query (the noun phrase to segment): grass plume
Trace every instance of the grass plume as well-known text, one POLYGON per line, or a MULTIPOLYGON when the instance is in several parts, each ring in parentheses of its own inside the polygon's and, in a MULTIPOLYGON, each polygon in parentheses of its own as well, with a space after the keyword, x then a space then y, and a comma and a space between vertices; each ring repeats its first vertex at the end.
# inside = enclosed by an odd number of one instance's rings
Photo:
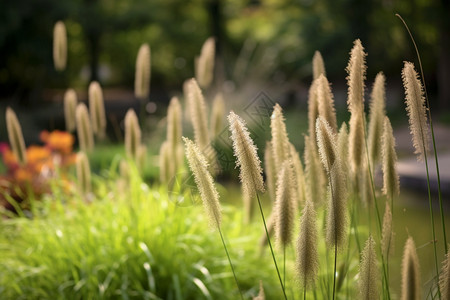
POLYGON ((68 132, 73 132, 76 128, 76 107, 78 102, 77 95, 74 89, 67 89, 64 95, 64 109, 65 127, 68 132))
POLYGON ((149 44, 142 44, 139 49, 136 60, 135 75, 135 86, 134 90, 136 98, 141 99, 148 99, 150 90, 151 63, 151 52, 149 44))
POLYGON ((302 215, 300 219, 300 230, 296 245, 296 260, 295 264, 298 277, 300 283, 304 289, 313 286, 317 279, 319 267, 318 243, 317 220, 317 216, 312 200, 307 200, 303 209, 302 215))
POLYGON ((406 100, 406 109, 408 113, 410 128, 413 140, 413 144, 415 148, 415 152, 419 160, 423 161, 425 156, 429 149, 429 133, 426 110, 425 100, 423 88, 413 64, 410 62, 404 62, 404 66, 402 72, 402 77, 405 90, 406 100))
POLYGON ((295 181, 295 186, 297 190, 297 194, 296 198, 298 203, 304 203, 306 196, 305 185, 306 187, 305 180, 305 176, 301 160, 299 154, 296 150, 293 144, 290 143, 290 158, 293 169, 293 173, 295 181))
POLYGON ((312 145, 315 151, 316 149, 317 151, 316 136, 316 120, 319 115, 318 92, 318 81, 314 80, 311 85, 309 89, 308 98, 308 134, 312 141, 315 141, 312 145))
POLYGON ((212 177, 208 169, 208 164, 206 159, 196 144, 188 138, 182 137, 185 144, 185 151, 189 166, 194 176, 195 181, 200 193, 205 212, 208 217, 210 226, 217 229, 220 226, 222 218, 221 209, 219 201, 219 196, 212 177))
POLYGON ((439 279, 439 284, 441 295, 441 299, 446 299, 446 300, 450 299, 450 257, 449 253, 447 253, 443 262, 442 263, 442 270, 439 279))
POLYGON ((201 49, 201 53, 196 62, 195 75, 197 81, 200 87, 205 89, 209 87, 213 80, 214 74, 215 47, 215 41, 214 37, 209 37, 204 43, 201 49))
POLYGON ((337 136, 337 154, 339 158, 340 161, 343 174, 346 174, 346 179, 348 176, 348 172, 349 168, 348 159, 349 154, 348 143, 348 135, 347 124, 344 122, 341 126, 339 132, 337 136))
POLYGON ((394 235, 392 221, 392 214, 389 202, 386 202, 385 210, 384 214, 382 227, 381 244, 381 251, 382 255, 387 262, 389 258, 389 257, 393 251, 394 245, 394 239, 393 241, 394 235))
POLYGON ((313 71, 313 80, 317 79, 321 75, 322 75, 326 76, 325 65, 321 54, 319 51, 315 51, 312 61, 313 71))
POLYGON ((329 124, 329 125, 333 130, 333 132, 337 133, 337 128, 336 111, 335 113, 333 94, 332 95, 331 87, 327 79, 324 75, 320 75, 317 81, 317 95, 318 107, 319 115, 323 117, 329 124))
POLYGON ((66 67, 67 61, 67 34, 65 25, 63 21, 59 21, 55 23, 53 33, 53 59, 55 70, 59 71, 63 71, 66 67))
POLYGON ((265 294, 263 284, 261 280, 260 282, 258 295, 255 297, 253 297, 253 300, 265 300, 266 298, 265 299, 265 294))
POLYGON ((182 134, 182 109, 179 101, 177 97, 172 97, 169 104, 167 112, 167 136, 166 138, 170 146, 175 150, 181 142, 182 134))
POLYGON ((106 129, 107 124, 106 119, 105 107, 102 89, 100 85, 96 80, 90 83, 88 92, 89 96, 89 108, 93 133, 99 138, 102 139, 105 137, 106 129))
POLYGON ((129 109, 126 114, 124 124, 125 122, 125 148, 127 156, 134 160, 136 162, 138 155, 139 146, 141 145, 141 131, 138 119, 133 109, 129 109))
POLYGON ((228 120, 230 128, 233 145, 234 154, 237 159, 236 162, 236 167, 240 167, 240 180, 241 180, 244 198, 247 202, 245 206, 247 208, 246 215, 249 221, 252 211, 252 206, 248 202, 253 200, 255 198, 258 191, 264 192, 264 184, 262 174, 261 162, 257 154, 257 149, 246 126, 245 121, 232 111, 228 116, 228 120))
POLYGON ((327 121, 322 117, 318 117, 316 121, 317 145, 318 145, 319 153, 323 166, 327 173, 330 174, 332 168, 337 158, 337 154, 336 137, 332 129, 327 121))
POLYGON ((84 152, 78 152, 76 158, 76 171, 78 182, 79 189, 82 194, 86 195, 91 192, 92 189, 91 184, 91 172, 88 158, 84 152))
POLYGON ((377 261, 375 247, 375 242, 370 235, 362 252, 361 257, 359 276, 359 299, 364 299, 368 300, 375 299, 379 299, 379 291, 378 282, 380 281, 378 269, 377 265, 377 261))
POLYGON ((221 231, 221 219, 222 219, 220 202, 219 201, 219 196, 212 177, 208 169, 208 164, 206 159, 196 144, 187 138, 183 137, 183 140, 185 144, 186 155, 190 169, 193 173, 195 181, 200 193, 205 212, 208 217, 210 226, 217 229, 219 232, 223 246, 227 256, 235 281, 239 291, 242 300, 243 296, 239 286, 231 259, 221 231))
POLYGON ((294 214, 296 211, 296 199, 294 198, 296 194, 293 188, 293 177, 291 164, 289 161, 285 161, 282 165, 278 176, 277 183, 276 199, 274 211, 276 219, 275 220, 275 237, 277 242, 280 247, 286 247, 291 242, 293 234, 294 224, 294 214))
POLYGON ((307 199, 311 199, 315 205, 317 207, 324 202, 325 194, 323 187, 326 185, 326 180, 319 156, 319 155, 315 149, 317 149, 317 145, 316 140, 312 140, 312 137, 305 136, 305 149, 304 153, 306 184, 305 194, 307 199))
POLYGON ((381 151, 382 155, 383 185, 382 193, 391 199, 391 207, 392 205, 393 197, 399 195, 400 190, 399 183, 399 177, 397 173, 396 168, 397 157, 395 149, 395 139, 393 135, 393 131, 388 117, 384 117, 384 121, 382 139, 382 147, 381 151))
POLYGON ((170 150, 170 145, 168 141, 164 141, 161 145, 159 153, 159 170, 160 180, 161 182, 166 184, 170 181, 173 176, 172 166, 173 156, 170 155, 171 151, 170 150))
POLYGON ((219 135, 223 129, 224 118, 225 112, 225 104, 224 99, 222 93, 218 93, 214 98, 212 106, 211 119, 210 125, 211 127, 211 139, 213 139, 219 135))
POLYGON ((421 299, 422 295, 421 290, 420 275, 419 262, 414 241, 410 236, 406 242, 404 248, 402 263, 402 285, 401 300, 417 300, 421 299))
POLYGON ((266 145, 264 152, 264 167, 266 178, 266 183, 267 189, 269 193, 271 201, 275 203, 276 185, 275 178, 276 167, 275 162, 273 156, 272 142, 267 140, 266 145))
POLYGON ((207 117, 207 109, 205 101, 202 92, 195 79, 190 79, 186 84, 187 100, 188 110, 189 108, 191 122, 193 126, 195 142, 197 145, 206 156, 209 164, 210 171, 214 174, 218 167, 216 159, 216 153, 214 149, 211 144, 208 128, 207 117))
POLYGON ((90 119, 87 107, 84 103, 79 103, 76 108, 76 123, 78 139, 80 150, 86 153, 92 151, 94 147, 94 140, 91 122, 90 119))
POLYGON ((282 110, 281 106, 277 103, 275 104, 273 112, 271 116, 271 121, 270 125, 271 127, 272 141, 272 145, 274 160, 276 166, 281 166, 284 161, 288 159, 289 149, 289 142, 287 134, 286 127, 282 110))
POLYGON ((347 191, 345 177, 342 172, 339 162, 334 164, 330 171, 330 181, 327 206, 326 233, 326 245, 331 248, 336 245, 340 248, 345 245, 348 229, 347 195, 347 191))
POLYGON ((7 106, 6 113, 6 123, 9 141, 13 152, 17 158, 19 163, 23 165, 27 163, 26 151, 24 139, 20 123, 13 109, 7 106))
POLYGON ((370 110, 369 116, 368 131, 368 137, 369 156, 371 160, 372 165, 376 164, 380 159, 380 151, 381 153, 380 145, 382 145, 381 141, 382 133, 383 135, 384 118, 386 114, 385 109, 385 75, 381 72, 376 75, 376 76, 371 95, 370 110))
POLYGON ((364 121, 363 117, 364 109, 364 83, 366 71, 365 58, 366 54, 360 40, 358 39, 354 41, 354 45, 350 53, 350 59, 346 70, 349 74, 347 78, 348 84, 348 99, 347 101, 349 110, 351 114, 350 120, 349 145, 349 155, 353 173, 356 173, 361 164, 363 159, 364 137, 364 121))

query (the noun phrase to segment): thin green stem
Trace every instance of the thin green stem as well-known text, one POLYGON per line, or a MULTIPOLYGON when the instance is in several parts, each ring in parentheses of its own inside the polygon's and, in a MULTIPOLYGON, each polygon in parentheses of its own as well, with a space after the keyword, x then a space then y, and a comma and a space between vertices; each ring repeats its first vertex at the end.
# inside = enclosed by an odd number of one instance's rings
POLYGON ((286 274, 286 247, 284 244, 283 249, 283 285, 286 286, 286 280, 285 282, 286 274))
MULTIPOLYGON (((333 287, 332 298, 333 300, 335 299, 336 281, 337 259, 337 234, 336 217, 334 217, 334 225, 333 223, 334 229, 334 260, 333 281, 333 287)), ((333 212, 336 213, 336 209, 335 205, 336 205, 333 191, 333 187, 331 175, 331 167, 328 163, 328 169, 327 173, 328 173, 330 187, 331 195, 331 199, 333 207, 333 212)))
POLYGON ((260 211, 260 213, 262 218, 265 231, 270 249, 273 260, 277 273, 280 283, 283 293, 285 300, 287 300, 287 296, 286 295, 285 290, 280 274, 273 249, 267 227, 263 211, 260 199, 258 193, 256 193, 258 203, 260 211))
POLYGON ((306 278, 304 281, 304 286, 303 284, 304 288, 303 295, 303 299, 306 300, 306 278))
POLYGON ((231 260, 228 250, 223 237, 220 226, 216 218, 217 227, 221 238, 222 243, 228 259, 233 275, 235 281, 239 292, 240 293, 240 297, 242 300, 244 299, 242 293, 242 292, 239 286, 235 272, 234 267, 231 260))
POLYGON ((441 188, 440 173, 439 168, 438 157, 432 119, 431 112, 431 108, 429 102, 426 86, 425 78, 422 65, 420 54, 417 45, 409 28, 403 18, 399 14, 395 14, 402 22, 407 30, 410 37, 413 43, 415 49, 419 64, 421 76, 423 84, 427 109, 430 125, 435 161, 437 175, 438 189, 438 195, 440 211, 442 230, 443 230, 444 244, 445 253, 448 253, 448 248, 446 234, 445 220, 444 216, 442 200, 441 192, 441 188))
POLYGON ((333 282, 333 288, 332 299, 334 300, 335 298, 336 281, 336 277, 337 259, 337 251, 336 234, 336 230, 335 233, 335 237, 334 254, 334 265, 333 282))

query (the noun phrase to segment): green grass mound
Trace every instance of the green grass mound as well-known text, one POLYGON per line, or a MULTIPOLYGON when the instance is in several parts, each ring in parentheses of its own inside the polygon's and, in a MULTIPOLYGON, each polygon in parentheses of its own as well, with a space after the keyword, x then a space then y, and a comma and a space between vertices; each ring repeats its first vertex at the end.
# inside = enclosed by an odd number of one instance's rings
MULTIPOLYGON (((0 299, 237 299, 239 295, 218 233, 208 227, 201 205, 196 204, 195 195, 169 192, 164 187, 149 187, 136 176, 127 183, 122 179, 96 179, 95 195, 85 196, 55 188, 52 195, 35 204, 33 218, 5 218, 0 224, 0 299)), ((271 259, 267 254, 260 256, 258 240, 262 232, 259 223, 243 227, 241 214, 234 207, 224 205, 223 229, 227 237, 231 257, 235 266, 240 286, 247 300, 258 293, 259 280, 263 281, 268 299, 278 299, 281 293, 271 259)))

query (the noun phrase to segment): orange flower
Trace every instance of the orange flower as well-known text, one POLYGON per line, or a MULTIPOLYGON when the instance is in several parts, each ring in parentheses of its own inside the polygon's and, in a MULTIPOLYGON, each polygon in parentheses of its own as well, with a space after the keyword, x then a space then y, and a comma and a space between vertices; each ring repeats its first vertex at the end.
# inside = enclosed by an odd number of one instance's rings
POLYGON ((3 161, 6 166, 10 169, 13 169, 19 166, 17 158, 10 148, 5 148, 3 151, 2 156, 3 154, 3 161))
POLYGON ((49 133, 48 131, 43 131, 40 136, 41 140, 47 144, 45 145, 51 149, 51 150, 60 152, 62 154, 68 154, 72 152, 72 148, 74 143, 74 139, 73 135, 67 132, 56 130, 49 133))
POLYGON ((24 168, 18 168, 14 173, 14 177, 17 182, 31 182, 33 178, 33 172, 28 169, 24 168))
POLYGON ((48 159, 51 155, 51 154, 50 150, 44 147, 32 145, 28 147, 26 152, 28 164, 33 165, 31 164, 41 163, 48 159))

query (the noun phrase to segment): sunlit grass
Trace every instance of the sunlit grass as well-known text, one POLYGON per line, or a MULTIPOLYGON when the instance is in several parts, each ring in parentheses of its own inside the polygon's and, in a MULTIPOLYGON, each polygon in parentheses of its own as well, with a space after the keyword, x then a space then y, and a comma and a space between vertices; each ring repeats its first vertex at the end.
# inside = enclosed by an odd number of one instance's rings
MULTIPOLYGON (((218 235, 212 233, 200 207, 189 193, 172 193, 161 187, 150 187, 134 175, 128 187, 124 187, 115 179, 95 178, 95 195, 88 202, 79 195, 64 192, 55 188, 52 195, 45 197, 42 202, 34 204, 36 213, 32 219, 20 218, 5 219, 1 224, 0 253, 0 294, 3 299, 107 299, 111 298, 162 299, 234 299, 238 295, 218 235)), ((260 232, 254 226, 246 227, 241 226, 241 213, 231 206, 224 205, 224 224, 240 284, 247 297, 257 294, 260 279, 266 287, 266 294, 276 297, 277 290, 270 287, 274 280, 266 257, 260 258, 257 243, 260 232)))

